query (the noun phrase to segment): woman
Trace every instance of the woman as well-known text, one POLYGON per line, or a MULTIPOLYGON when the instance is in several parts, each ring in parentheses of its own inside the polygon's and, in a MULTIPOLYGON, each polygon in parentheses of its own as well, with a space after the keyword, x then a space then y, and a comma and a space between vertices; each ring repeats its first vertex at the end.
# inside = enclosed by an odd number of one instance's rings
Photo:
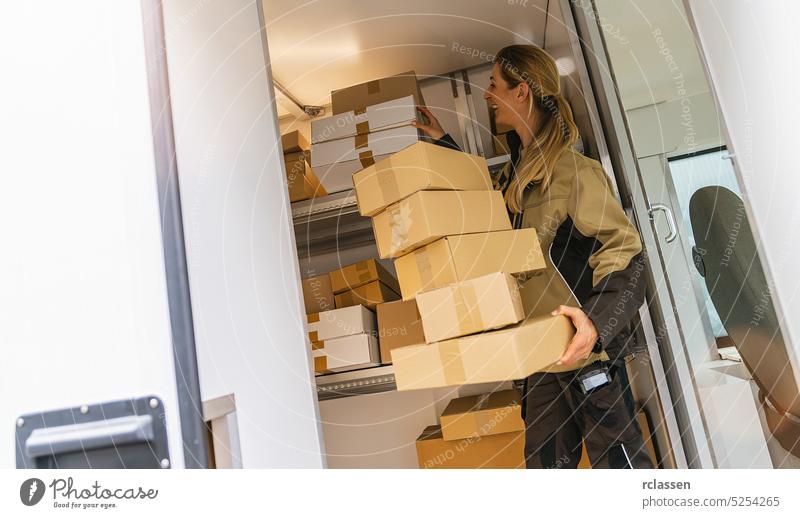
MULTIPOLYGON (((634 413, 623 360, 629 354, 630 322, 644 300, 644 280, 640 278, 644 260, 639 236, 616 199, 601 165, 572 149, 579 135, 569 106, 562 95, 557 67, 551 57, 537 46, 515 45, 502 49, 495 58, 489 87, 484 96, 494 111, 496 121, 515 128, 508 136, 511 159, 494 183, 503 192, 515 228, 536 228, 546 258, 547 268, 525 284, 522 291, 539 297, 538 307, 549 304, 547 311, 571 318, 577 332, 557 364, 547 372, 537 373, 525 380, 526 459, 528 468, 577 467, 583 441, 593 467, 652 468, 634 413)), ((459 149, 428 109, 419 107, 430 123, 416 125, 439 144, 459 149)))

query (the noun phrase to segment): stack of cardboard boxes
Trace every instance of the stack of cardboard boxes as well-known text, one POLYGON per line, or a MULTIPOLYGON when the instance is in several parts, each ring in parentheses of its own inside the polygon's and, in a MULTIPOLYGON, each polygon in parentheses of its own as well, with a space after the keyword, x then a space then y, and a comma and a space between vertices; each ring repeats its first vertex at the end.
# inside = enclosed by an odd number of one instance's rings
POLYGON ((417 439, 416 446, 419 468, 525 468, 524 446, 525 442, 525 426, 522 418, 519 394, 513 389, 483 395, 458 398, 451 401, 440 418, 440 425, 428 426, 417 439))
POLYGON ((357 171, 420 140, 421 134, 411 123, 419 117, 415 106, 424 104, 415 74, 411 71, 399 75, 368 82, 332 92, 332 116, 312 121, 312 164, 326 190, 331 193, 353 189, 352 175, 357 171))
POLYGON ((310 154, 308 142, 299 131, 295 130, 281 136, 282 146, 290 202, 300 201, 326 195, 326 191, 320 183, 310 165, 310 154))
POLYGON ((371 216, 379 255, 383 258, 394 258, 402 296, 405 301, 416 300, 427 344, 409 345, 392 350, 397 388, 403 390, 521 379, 534 372, 545 369, 560 357, 575 330, 567 318, 533 315, 523 305, 515 275, 542 269, 545 265, 534 229, 512 230, 502 193, 494 191, 484 158, 425 143, 417 143, 355 174, 354 179, 357 201, 362 215, 371 216))
POLYGON ((313 354, 316 374, 344 371, 379 365, 381 363, 379 333, 375 312, 376 306, 399 299, 399 286, 395 277, 374 259, 368 259, 303 281, 303 290, 306 306, 309 338, 313 354))
POLYGON ((315 374, 338 372, 379 365, 379 354, 375 314, 361 304, 308 315, 308 329, 314 361, 315 374))
MULTIPOLYGON (((421 324, 414 302, 398 301, 400 289, 397 281, 378 261, 371 259, 302 281, 316 374, 346 370, 392 362, 389 352, 393 347, 424 343, 421 324), (374 344, 380 344, 380 354, 374 344)), ((332 193, 349 190, 353 187, 353 173, 419 141, 422 134, 410 124, 419 117, 416 107, 424 104, 415 73, 411 71, 401 74, 356 85, 332 92, 332 116, 311 121, 311 163, 326 191, 332 193)))

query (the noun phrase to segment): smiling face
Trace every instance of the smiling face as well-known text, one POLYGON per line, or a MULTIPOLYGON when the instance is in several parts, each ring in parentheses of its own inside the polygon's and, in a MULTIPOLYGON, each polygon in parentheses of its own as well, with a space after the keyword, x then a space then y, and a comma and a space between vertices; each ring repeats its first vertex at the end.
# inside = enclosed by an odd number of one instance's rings
POLYGON ((529 90, 526 84, 521 83, 513 87, 506 81, 502 74, 499 63, 495 63, 490 77, 490 83, 484 95, 495 115, 496 123, 512 126, 521 134, 521 129, 525 127, 532 127, 532 113, 530 118, 528 112, 529 108, 528 97, 529 90))

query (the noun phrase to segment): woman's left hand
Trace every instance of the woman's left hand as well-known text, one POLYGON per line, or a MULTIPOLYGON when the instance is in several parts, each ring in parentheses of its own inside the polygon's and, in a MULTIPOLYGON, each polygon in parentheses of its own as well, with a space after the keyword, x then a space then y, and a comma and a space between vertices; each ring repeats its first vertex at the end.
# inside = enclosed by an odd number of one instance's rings
POLYGON ((554 316, 559 315, 564 315, 570 318, 576 330, 576 332, 561 358, 557 361, 557 365, 569 365, 579 360, 583 360, 589 357, 598 339, 598 333, 593 323, 582 309, 563 305, 561 305, 550 314, 554 316))

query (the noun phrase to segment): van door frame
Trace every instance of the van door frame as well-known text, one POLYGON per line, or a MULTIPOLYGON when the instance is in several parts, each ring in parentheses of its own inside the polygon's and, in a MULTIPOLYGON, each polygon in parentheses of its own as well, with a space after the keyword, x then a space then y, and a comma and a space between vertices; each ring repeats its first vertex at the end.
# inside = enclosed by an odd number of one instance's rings
POLYGON ((166 44, 161 0, 141 0, 151 122, 153 133, 154 156, 161 222, 161 229, 170 324, 181 426, 185 468, 208 468, 208 448, 206 442, 205 424, 203 420, 198 368, 183 226, 169 85, 165 52, 166 44))
POLYGON ((655 230, 649 217, 649 205, 640 186, 639 172, 629 130, 618 94, 614 75, 599 26, 596 8, 592 0, 559 0, 567 29, 576 36, 571 39, 573 50, 585 97, 595 101, 589 104, 590 116, 604 168, 616 180, 621 202, 628 209, 642 237, 644 248, 649 257, 645 273, 648 280, 648 301, 640 312, 642 325, 659 388, 659 397, 664 410, 674 458, 677 468, 712 468, 716 465, 693 376, 688 360, 688 356, 673 308, 674 298, 670 290, 665 267, 660 261, 655 230))

